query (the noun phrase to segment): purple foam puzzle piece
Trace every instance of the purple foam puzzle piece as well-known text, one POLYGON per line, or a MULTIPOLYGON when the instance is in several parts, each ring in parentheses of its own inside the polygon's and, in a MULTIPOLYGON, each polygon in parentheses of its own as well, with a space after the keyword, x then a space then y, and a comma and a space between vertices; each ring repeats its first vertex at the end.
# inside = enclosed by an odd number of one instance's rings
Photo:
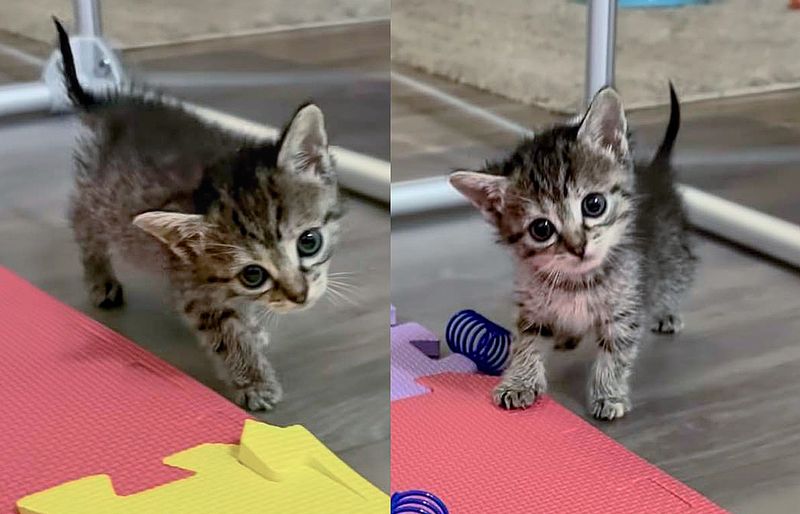
POLYGON ((391 401, 422 395, 430 392, 430 389, 419 384, 411 373, 404 369, 393 364, 390 368, 391 372, 390 381, 391 379, 391 401))
POLYGON ((465 373, 473 373, 477 371, 475 364, 468 358, 462 355, 454 354, 438 360, 431 359, 414 346, 410 341, 419 340, 435 340, 436 336, 424 327, 416 323, 407 323, 391 327, 391 401, 428 393, 429 389, 416 383, 415 378, 448 372, 465 373))
POLYGON ((390 305, 390 326, 394 327, 395 326, 397 325, 396 310, 396 308, 392 305, 390 305))
POLYGON ((409 342, 427 356, 431 358, 437 359, 441 356, 440 351, 440 342, 438 339, 428 340, 429 339, 423 340, 416 339, 409 342))

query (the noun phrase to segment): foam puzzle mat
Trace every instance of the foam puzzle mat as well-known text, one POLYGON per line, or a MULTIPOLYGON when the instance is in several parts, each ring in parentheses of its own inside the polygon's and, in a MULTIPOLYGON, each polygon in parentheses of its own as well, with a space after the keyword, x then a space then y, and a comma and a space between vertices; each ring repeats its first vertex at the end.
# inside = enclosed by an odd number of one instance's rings
POLYGON ((172 514, 206 514, 271 512, 307 514, 328 514, 334 509, 356 514, 386 513, 388 497, 350 469, 303 427, 297 426, 280 428, 247 419, 239 445, 205 444, 165 458, 165 464, 194 472, 193 476, 127 496, 116 496, 110 477, 103 475, 89 476, 24 498, 17 503, 21 514, 149 514, 161 512, 172 514))
POLYGON ((421 351, 414 343, 421 340, 430 341, 436 340, 436 336, 424 327, 416 323, 405 323, 391 327, 391 401, 427 393, 428 389, 416 382, 416 378, 423 376, 449 371, 462 372, 474 372, 478 369, 472 361, 463 355, 453 354, 441 359, 433 359, 421 351))
MULTIPOLYGON (((692 489, 631 452, 546 395, 528 410, 504 411, 491 402, 491 391, 500 379, 475 373, 439 369, 415 379, 418 390, 393 400, 391 406, 392 491, 422 490, 436 495, 453 514, 484 514, 488 512, 554 514, 680 514, 714 514, 727 512, 692 489)), ((408 337, 392 331, 393 358, 396 344, 407 344, 408 337)), ((414 348, 419 354, 414 359, 427 358, 414 348)))
MULTIPOLYGON (((263 449, 246 458, 247 449, 264 444, 261 437, 240 446, 244 426, 251 423, 249 415, 213 391, 108 328, 56 300, 0 266, 0 387, 5 392, 0 397, 0 514, 17 513, 16 502, 35 493, 60 495, 74 486, 96 501, 115 501, 116 496, 131 497, 125 501, 142 502, 158 488, 189 487, 211 478, 208 462, 218 462, 221 470, 234 467, 251 481, 291 483, 302 472, 332 490, 371 501, 372 495, 380 495, 388 506, 388 498, 358 476, 308 433, 299 437, 302 427, 281 428, 314 451, 302 452, 302 465, 284 457, 260 461, 263 449), (234 462, 234 456, 248 463, 234 462)), ((321 498, 305 493, 295 500, 300 507, 279 510, 288 513, 318 512, 305 506, 303 498, 321 498)), ((52 510, 50 503, 46 514, 77 512, 91 514, 92 510, 52 510)), ((208 487, 200 490, 231 494, 232 489, 208 487)), ((148 508, 143 512, 154 513, 179 511, 148 508)), ((289 448, 286 437, 279 437, 281 447, 289 448)), ((236 513, 231 507, 213 512, 236 513)), ((128 512, 102 509, 96 512, 128 512)))

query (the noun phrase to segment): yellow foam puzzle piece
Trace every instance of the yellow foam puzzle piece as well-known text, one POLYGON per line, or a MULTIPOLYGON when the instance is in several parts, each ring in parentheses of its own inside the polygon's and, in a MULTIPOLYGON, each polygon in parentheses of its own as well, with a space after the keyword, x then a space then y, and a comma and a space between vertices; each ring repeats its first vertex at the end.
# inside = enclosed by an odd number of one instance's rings
POLYGON ((164 464, 195 472, 193 476, 127 496, 117 496, 108 475, 98 475, 82 478, 23 498, 16 503, 20 514, 246 514, 263 513, 286 514, 328 514, 342 512, 357 514, 383 514, 389 511, 389 498, 349 468, 303 427, 280 428, 249 420, 245 425, 240 445, 204 444, 164 458, 164 464))
POLYGON ((314 470, 353 492, 366 502, 377 507, 386 506, 387 498, 385 494, 353 470, 303 427, 299 425, 281 428, 247 419, 241 438, 238 459, 242 464, 269 480, 284 481, 301 480, 310 470, 314 470))

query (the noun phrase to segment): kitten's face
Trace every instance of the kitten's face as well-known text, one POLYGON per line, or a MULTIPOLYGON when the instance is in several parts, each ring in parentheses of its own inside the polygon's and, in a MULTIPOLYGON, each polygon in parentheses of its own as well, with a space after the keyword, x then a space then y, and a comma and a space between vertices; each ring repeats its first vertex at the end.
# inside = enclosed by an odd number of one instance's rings
POLYGON ((217 207, 205 217, 212 228, 208 233, 203 265, 215 275, 224 279, 217 287, 226 288, 229 296, 260 303, 270 310, 281 313, 297 310, 313 305, 326 291, 328 266, 333 253, 339 229, 340 207, 335 186, 314 181, 299 180, 290 172, 266 170, 258 173, 258 185, 234 200, 224 193, 217 207))
POLYGON ((285 132, 280 143, 242 148, 235 156, 221 161, 209 170, 194 196, 196 214, 151 211, 137 217, 133 222, 165 243, 186 271, 190 272, 197 287, 217 289, 215 297, 259 304, 272 311, 283 313, 311 306, 326 292, 328 268, 338 234, 338 221, 341 216, 338 190, 329 153, 322 114, 316 106, 310 105, 300 109, 285 132))
POLYGON ((451 183, 471 200, 498 229, 501 241, 509 245, 523 264, 538 272, 568 276, 583 276, 591 273, 608 260, 609 250, 622 241, 626 234, 634 209, 632 198, 634 183, 626 136, 627 128, 620 100, 612 90, 605 90, 598 95, 581 124, 560 126, 544 132, 521 144, 509 158, 480 172, 457 172, 451 176, 451 183))

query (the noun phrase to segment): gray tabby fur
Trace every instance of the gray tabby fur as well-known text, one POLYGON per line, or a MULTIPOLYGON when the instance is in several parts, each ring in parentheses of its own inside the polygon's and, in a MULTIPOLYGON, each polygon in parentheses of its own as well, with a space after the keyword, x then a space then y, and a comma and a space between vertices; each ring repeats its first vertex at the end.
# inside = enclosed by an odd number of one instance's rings
POLYGON ((678 307, 693 278, 695 266, 683 205, 674 185, 669 159, 679 126, 679 104, 671 87, 671 116, 665 139, 652 163, 634 165, 622 100, 610 87, 599 92, 580 122, 552 127, 522 142, 506 160, 487 164, 483 170, 454 172, 450 177, 451 184, 469 199, 498 230, 499 241, 511 250, 515 264, 515 293, 519 312, 511 360, 493 397, 496 404, 508 409, 529 407, 546 389, 544 350, 549 346, 562 350, 574 349, 581 340, 591 338, 599 348, 588 382, 588 409, 595 418, 611 420, 622 416, 631 409, 629 379, 638 348, 647 329, 660 333, 676 333, 683 327, 678 307), (605 212, 598 219, 584 216, 580 206, 587 193, 602 193, 608 202, 605 212), (533 220, 544 216, 555 225, 555 234, 546 242, 537 242, 528 230, 533 220))
POLYGON ((109 309, 123 304, 122 288, 112 265, 112 251, 137 264, 165 271, 174 292, 174 303, 234 391, 235 401, 250 410, 269 409, 282 399, 282 388, 265 354, 269 339, 265 323, 273 314, 302 309, 315 303, 326 291, 328 266, 339 231, 340 198, 321 111, 312 103, 300 107, 278 141, 254 141, 202 121, 180 107, 153 96, 113 94, 100 97, 80 88, 65 33, 59 25, 66 86, 87 125, 76 152, 76 179, 69 214, 82 259, 86 284, 94 305, 109 309), (316 256, 301 258, 297 249, 298 235, 315 227, 323 233, 323 246, 316 256), (249 264, 261 265, 271 277, 259 289, 246 289, 240 279, 240 271, 249 264))

